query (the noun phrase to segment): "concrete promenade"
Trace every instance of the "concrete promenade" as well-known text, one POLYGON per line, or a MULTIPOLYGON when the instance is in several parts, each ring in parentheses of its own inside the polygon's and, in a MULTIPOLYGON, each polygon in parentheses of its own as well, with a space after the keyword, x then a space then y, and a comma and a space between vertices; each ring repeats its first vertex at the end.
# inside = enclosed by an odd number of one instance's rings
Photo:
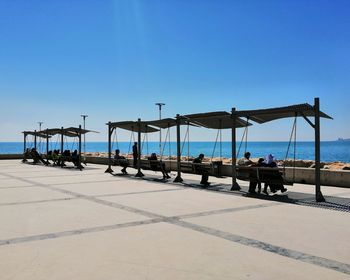
MULTIPOLYGON (((313 186, 298 184, 288 187, 289 191, 285 195, 267 197, 263 195, 251 197, 246 194, 247 182, 240 182, 244 188, 238 192, 229 192, 231 178, 209 178, 213 183, 210 189, 203 189, 198 185, 199 177, 195 175, 183 174, 186 184, 165 183, 158 179, 162 175, 152 172, 145 172, 146 179, 138 179, 132 176, 114 176, 104 173, 106 166, 89 164, 84 171, 22 164, 17 160, 0 160, 0 280, 79 279, 202 279, 350 279, 350 188, 322 187, 327 203, 318 204, 314 202, 313 186)), ((135 170, 130 169, 130 174, 135 174, 135 170)))

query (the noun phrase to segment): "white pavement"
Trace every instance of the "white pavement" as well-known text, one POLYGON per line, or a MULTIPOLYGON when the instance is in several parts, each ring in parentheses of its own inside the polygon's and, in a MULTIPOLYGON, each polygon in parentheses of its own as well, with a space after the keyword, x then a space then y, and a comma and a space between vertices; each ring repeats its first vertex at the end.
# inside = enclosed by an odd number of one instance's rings
MULTIPOLYGON (((0 165, 0 280, 77 279, 225 279, 350 279, 350 211, 338 211, 340 206, 332 202, 322 208, 310 202, 311 186, 297 185, 290 187, 290 196, 306 197, 305 204, 292 203, 288 200, 265 199, 245 196, 243 192, 230 193, 221 191, 213 191, 167 182, 139 179, 129 176, 114 176, 104 173, 106 166, 90 165, 83 171, 22 164, 17 160, 1 160, 0 165)), ((346 202, 350 201, 350 189, 345 188, 323 187, 323 193, 346 202)), ((212 179, 216 186, 229 184, 230 178, 212 179)), ((184 179, 191 184, 199 180, 198 176, 185 174, 184 179)), ((146 176, 152 178, 159 175, 146 171, 146 176)))

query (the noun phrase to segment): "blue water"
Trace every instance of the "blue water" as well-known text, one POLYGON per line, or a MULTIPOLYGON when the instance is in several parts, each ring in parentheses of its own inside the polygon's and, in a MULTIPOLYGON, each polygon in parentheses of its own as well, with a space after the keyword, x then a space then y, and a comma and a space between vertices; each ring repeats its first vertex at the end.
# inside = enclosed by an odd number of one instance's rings
MULTIPOLYGON (((350 162, 350 141, 330 141, 328 142, 321 142, 321 161, 328 162, 335 161, 350 162)), ((247 142, 247 151, 251 152, 252 157, 263 157, 267 154, 271 153, 278 159, 284 159, 287 152, 288 142, 247 142)), ((195 156, 201 153, 208 157, 212 157, 214 146, 214 142, 190 142, 190 156, 195 156)), ((297 159, 314 160, 314 142, 297 142, 296 157, 297 159)), ((0 154, 23 153, 23 143, 19 142, 0 142, 0 154)), ((108 152, 108 146, 106 142, 86 142, 86 152, 108 152)), ((159 142, 149 142, 148 145, 144 143, 142 151, 143 154, 148 154, 154 152, 159 153, 159 142)), ((132 151, 129 142, 120 142, 118 145, 114 144, 113 149, 119 148, 123 154, 132 151)), ((222 157, 231 157, 231 142, 222 142, 222 157)), ((170 152, 168 143, 165 147, 163 155, 176 155, 176 143, 171 141, 170 152)), ((77 143, 65 143, 65 149, 77 149, 77 143)), ((52 143, 50 146, 50 150, 55 149, 60 149, 60 143, 52 143)), ((218 142, 214 156, 220 156, 220 146, 218 142)), ((45 151, 46 149, 45 144, 38 143, 39 147, 38 150, 45 151)), ((187 156, 188 152, 187 144, 183 147, 183 151, 182 155, 187 156)), ((293 158, 293 146, 291 146, 288 158, 293 158)), ((245 148, 243 144, 239 157, 244 153, 245 148)), ((32 143, 28 142, 26 146, 31 147, 32 143)), ((237 142, 237 151, 239 146, 237 142)))

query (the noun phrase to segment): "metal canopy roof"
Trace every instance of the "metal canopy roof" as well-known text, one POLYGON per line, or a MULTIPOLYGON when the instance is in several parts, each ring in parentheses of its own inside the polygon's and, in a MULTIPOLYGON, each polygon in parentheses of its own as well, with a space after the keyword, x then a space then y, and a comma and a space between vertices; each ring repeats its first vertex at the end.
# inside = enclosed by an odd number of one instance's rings
POLYGON ((64 128, 63 130, 60 128, 51 128, 53 129, 48 129, 40 131, 40 133, 44 134, 47 135, 45 134, 53 135, 62 134, 69 137, 76 137, 76 134, 73 133, 65 130, 64 128))
MULTIPOLYGON (((167 128, 172 127, 177 125, 177 120, 172 118, 165 118, 165 119, 150 121, 146 122, 150 125, 160 128, 164 129, 167 128)), ((180 125, 188 125, 197 126, 189 121, 187 118, 181 117, 178 119, 180 125)))
POLYGON ((44 139, 48 138, 51 138, 51 136, 47 136, 47 135, 40 132, 30 131, 23 131, 22 133, 26 135, 31 135, 36 136, 42 138, 46 138, 44 139))
POLYGON ((68 127, 70 128, 65 128, 64 130, 65 132, 69 132, 77 134, 79 134, 79 131, 81 134, 85 134, 90 132, 99 133, 96 131, 88 130, 77 127, 68 127))
POLYGON ((159 131, 159 129, 154 128, 150 126, 149 127, 150 122, 141 121, 140 123, 138 121, 124 121, 122 122, 118 122, 110 123, 111 127, 124 129, 126 130, 138 132, 140 128, 140 130, 141 133, 151 133, 159 131), (140 125, 140 127, 139 128, 139 123, 140 125))
MULTIPOLYGON (((245 117, 260 124, 271 121, 284 118, 289 118, 297 116, 300 117, 314 117, 315 115, 314 107, 309 104, 305 103, 303 104, 299 104, 290 106, 275 108, 266 109, 238 111, 236 112, 238 117, 245 117)), ((324 113, 320 111, 320 117, 331 119, 333 118, 324 113)))
MULTIPOLYGON (((217 112, 212 112, 195 114, 185 115, 184 117, 193 122, 196 124, 200 125, 207 128, 218 129, 227 129, 232 128, 233 121, 230 113, 223 111, 219 111, 217 112)), ((242 127, 247 127, 245 126, 250 125, 252 124, 246 122, 246 121, 239 118, 236 121, 236 126, 237 128, 242 127)))

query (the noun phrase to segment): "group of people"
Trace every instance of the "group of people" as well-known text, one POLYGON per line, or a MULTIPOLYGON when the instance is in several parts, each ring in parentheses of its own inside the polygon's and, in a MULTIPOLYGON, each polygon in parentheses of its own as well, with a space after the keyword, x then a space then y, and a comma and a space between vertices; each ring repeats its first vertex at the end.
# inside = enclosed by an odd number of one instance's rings
MULTIPOLYGON (((263 192, 268 196, 268 187, 272 193, 277 193, 275 192, 280 191, 283 193, 287 191, 283 184, 283 178, 281 174, 277 168, 277 164, 272 154, 267 155, 265 158, 258 158, 258 162, 254 162, 250 159, 251 155, 251 152, 246 152, 243 157, 238 162, 238 166, 262 167, 275 168, 274 172, 269 172, 268 174, 269 178, 269 182, 265 182, 263 192)), ((257 186, 260 193, 261 187, 261 183, 256 176, 256 172, 251 172, 250 175, 249 193, 256 194, 256 188, 257 186)))
MULTIPOLYGON (((162 172, 163 178, 163 179, 167 179, 171 178, 170 176, 166 170, 165 163, 163 162, 159 162, 156 153, 152 153, 150 157, 148 157, 148 159, 150 163, 150 168, 153 170, 158 170, 162 172)), ((120 155, 120 150, 116 148, 114 158, 114 165, 118 165, 122 167, 121 172, 124 174, 128 174, 127 170, 126 170, 129 165, 128 166, 128 161, 124 156, 120 155)), ((134 142, 134 145, 132 146, 133 162, 133 168, 137 168, 138 157, 139 157, 137 142, 134 142)))
POLYGON ((37 163, 41 162, 45 165, 49 165, 50 164, 50 160, 52 161, 53 165, 61 166, 62 167, 66 166, 65 162, 69 161, 73 163, 75 167, 83 168, 82 164, 81 166, 79 155, 77 149, 72 152, 69 150, 64 150, 63 153, 60 153, 60 150, 49 150, 44 160, 41 154, 39 154, 37 150, 34 148, 31 149, 27 148, 24 153, 24 155, 23 162, 27 162, 29 158, 33 159, 33 164, 37 164, 37 163))

